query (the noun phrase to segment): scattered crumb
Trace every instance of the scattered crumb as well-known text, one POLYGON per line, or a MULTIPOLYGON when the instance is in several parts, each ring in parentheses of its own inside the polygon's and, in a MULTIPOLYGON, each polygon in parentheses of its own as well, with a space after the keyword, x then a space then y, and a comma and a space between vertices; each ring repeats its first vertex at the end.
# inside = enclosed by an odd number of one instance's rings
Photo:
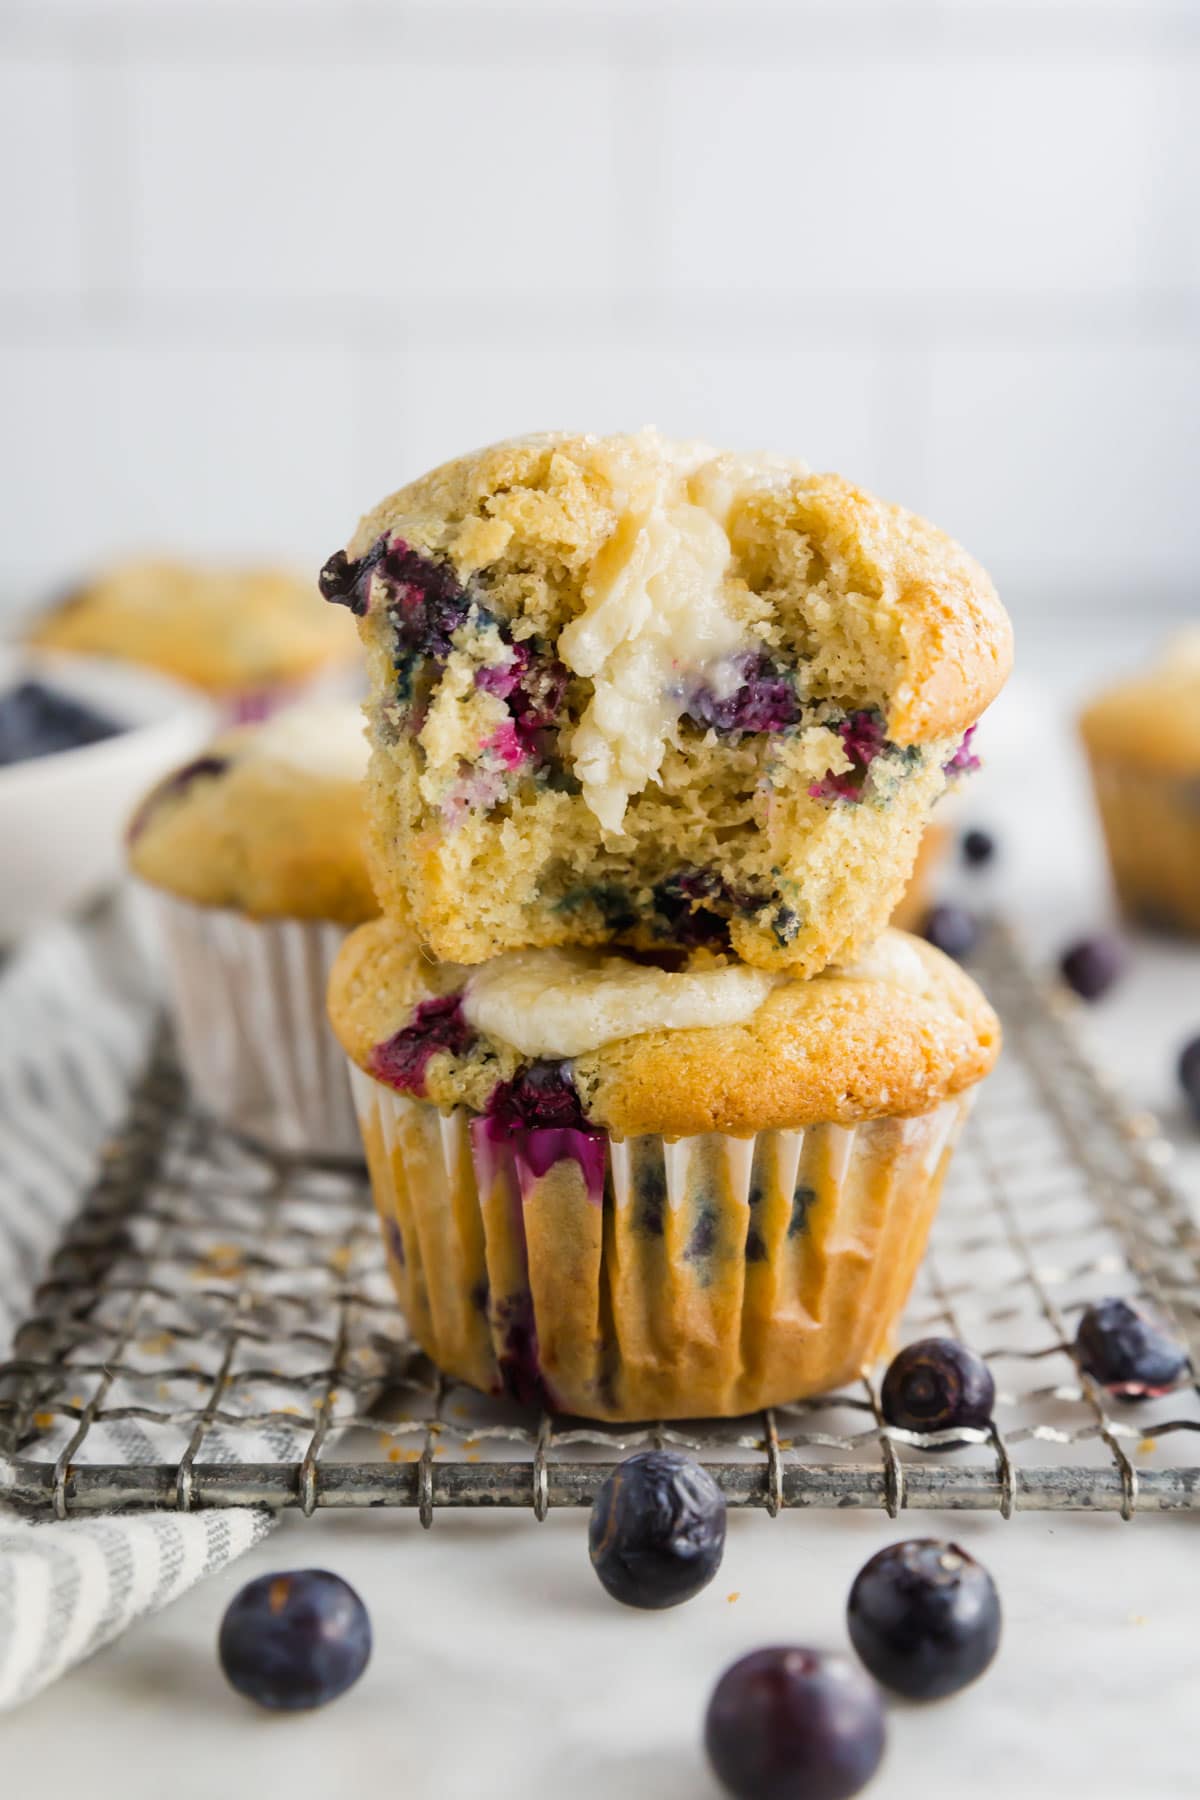
POLYGON ((1147 1622, 1146 1616, 1140 1614, 1134 1613, 1129 1615, 1129 1624, 1136 1626, 1144 1626, 1147 1622))
POLYGON ((735 1603, 741 1598, 740 1591, 734 1590, 727 1594, 727 1602, 731 1604, 735 1603))
POLYGON ((1153 1453, 1157 1448, 1157 1440, 1152 1437, 1148 1436, 1142 1439, 1138 1445, 1138 1450, 1139 1454, 1148 1455, 1153 1453))
POLYGON ((144 1353, 150 1355, 159 1355, 164 1354, 174 1347, 174 1338, 172 1334, 163 1330, 139 1340, 138 1348, 144 1353))
POLYGON ((481 1459, 480 1451, 473 1450, 466 1453, 464 1460, 468 1463, 479 1463, 481 1459))
POLYGON ((56 1422, 54 1412, 42 1411, 33 1414, 33 1425, 40 1430, 47 1430, 52 1428, 56 1422))
POLYGON ((352 1248, 348 1246, 341 1246, 330 1255, 329 1264, 334 1271, 343 1275, 349 1268, 352 1256, 352 1248))

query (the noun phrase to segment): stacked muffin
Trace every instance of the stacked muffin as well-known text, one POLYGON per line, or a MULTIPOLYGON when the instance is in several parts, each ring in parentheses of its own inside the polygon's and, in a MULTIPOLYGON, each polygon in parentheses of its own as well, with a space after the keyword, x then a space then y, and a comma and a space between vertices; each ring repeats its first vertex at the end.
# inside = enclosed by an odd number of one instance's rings
POLYGON ((727 1413, 799 1397, 851 1379, 882 1350, 912 1281, 966 1097, 998 1053, 997 1021, 970 979, 932 948, 885 929, 937 797, 972 759, 969 736, 1010 666, 1009 624, 985 575, 958 546, 914 516, 786 459, 724 455, 645 432, 629 438, 546 436, 505 443, 438 469, 380 504, 322 573, 323 592, 357 613, 369 667, 368 847, 383 916, 352 933, 333 967, 329 1014, 351 1062, 356 1102, 394 1279, 413 1333, 442 1368, 482 1388, 608 1420, 727 1413))

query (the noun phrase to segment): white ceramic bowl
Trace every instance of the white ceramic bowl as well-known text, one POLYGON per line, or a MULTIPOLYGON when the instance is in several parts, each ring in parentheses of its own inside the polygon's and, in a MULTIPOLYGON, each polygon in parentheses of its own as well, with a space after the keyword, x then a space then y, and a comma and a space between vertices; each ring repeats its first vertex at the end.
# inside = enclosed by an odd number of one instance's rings
POLYGON ((152 783, 197 752, 213 731, 213 711, 200 697, 161 677, 116 661, 30 651, 0 644, 0 695, 24 679, 36 679, 87 704, 128 728, 98 743, 0 767, 0 943, 11 942, 35 925, 84 905, 116 882, 124 868, 123 833, 134 808, 152 783))

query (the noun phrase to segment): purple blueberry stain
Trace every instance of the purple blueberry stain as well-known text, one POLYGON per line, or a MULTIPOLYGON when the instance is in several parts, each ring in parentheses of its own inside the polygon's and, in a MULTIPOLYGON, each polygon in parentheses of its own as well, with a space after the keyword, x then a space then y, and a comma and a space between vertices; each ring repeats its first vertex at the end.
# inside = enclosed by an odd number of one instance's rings
POLYGON ((893 748, 887 738, 883 719, 876 710, 863 710, 850 713, 833 727, 841 741, 844 752, 851 765, 849 769, 838 773, 829 772, 819 781, 809 786, 808 793, 811 798, 831 802, 836 801, 859 802, 863 799, 873 761, 893 748))
POLYGON ((734 668, 740 683, 732 693, 719 695, 708 685, 701 686, 688 697, 685 712, 695 723, 724 735, 736 735, 782 732, 797 724, 801 716, 801 708, 794 681, 786 671, 779 669, 767 656, 750 653, 735 659, 734 668))
POLYGON ((806 1184, 798 1183, 793 1191, 792 1206, 786 1236, 791 1240, 800 1237, 807 1231, 810 1213, 817 1199, 816 1191, 806 1184))
POLYGON ((169 798, 180 798, 199 780, 217 778, 225 774, 231 765, 231 758, 207 753, 186 763, 163 781, 151 794, 134 815, 127 832, 127 841, 132 844, 141 834, 162 803, 169 798))
POLYGON ((406 1266, 406 1255, 403 1234, 398 1221, 394 1218, 388 1218, 384 1227, 385 1246, 392 1259, 402 1268, 406 1266))
POLYGON ((428 1064, 441 1051, 459 1057, 469 1052, 475 1041, 475 1034, 463 1015, 461 993, 430 998, 417 1006, 411 1021, 391 1038, 375 1046, 368 1057, 368 1072, 387 1085, 420 1098, 425 1098, 428 1064))
POLYGON ((524 1407, 546 1407, 552 1404, 541 1369, 538 1339, 532 1296, 526 1291, 506 1296, 494 1302, 490 1310, 490 1322, 494 1337, 499 1339, 497 1363, 504 1392, 517 1404, 524 1407))
POLYGON ((968 728, 954 753, 943 766, 947 776, 953 778, 977 771, 981 766, 981 760, 972 748, 977 726, 973 725, 968 728))

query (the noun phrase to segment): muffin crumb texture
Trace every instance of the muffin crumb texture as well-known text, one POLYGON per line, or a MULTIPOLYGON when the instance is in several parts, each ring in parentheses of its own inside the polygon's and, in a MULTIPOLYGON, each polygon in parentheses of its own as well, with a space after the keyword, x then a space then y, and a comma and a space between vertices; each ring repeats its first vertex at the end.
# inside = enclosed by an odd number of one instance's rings
POLYGON ((371 702, 370 844, 383 909, 408 917, 437 958, 472 965, 511 949, 560 945, 709 946, 762 968, 810 973, 872 941, 901 894, 929 809, 971 752, 962 742, 1004 679, 1011 654, 1007 621, 984 574, 959 547, 914 516, 784 458, 732 456, 644 432, 628 438, 548 436, 505 443, 438 469, 382 503, 324 568, 322 591, 357 614, 368 657, 371 702))

